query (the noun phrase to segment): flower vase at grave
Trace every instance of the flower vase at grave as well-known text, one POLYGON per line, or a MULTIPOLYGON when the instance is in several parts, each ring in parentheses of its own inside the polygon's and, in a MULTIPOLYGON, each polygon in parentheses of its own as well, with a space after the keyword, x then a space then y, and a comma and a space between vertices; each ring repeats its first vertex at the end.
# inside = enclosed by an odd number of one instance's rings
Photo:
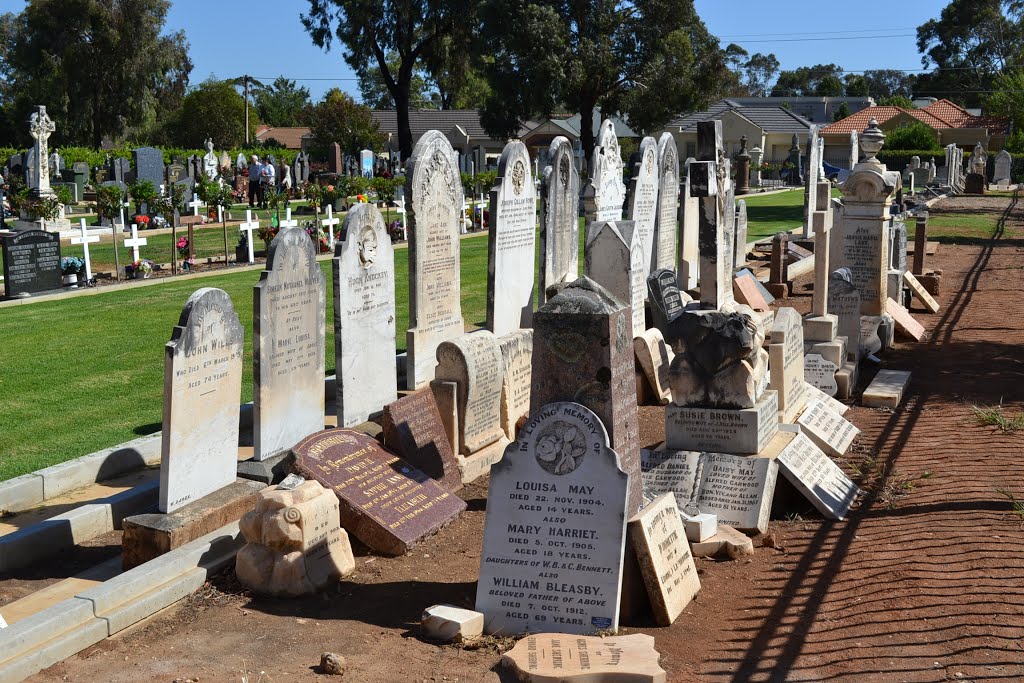
POLYGON ((63 275, 63 285, 73 285, 77 284, 78 280, 78 275, 75 273, 72 273, 63 275))

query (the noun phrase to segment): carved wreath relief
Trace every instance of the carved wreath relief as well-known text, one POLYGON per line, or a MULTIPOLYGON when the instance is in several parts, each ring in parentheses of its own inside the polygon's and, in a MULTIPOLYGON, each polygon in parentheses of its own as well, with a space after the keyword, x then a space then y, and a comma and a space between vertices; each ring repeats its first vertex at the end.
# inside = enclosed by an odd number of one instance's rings
POLYGON ((514 194, 518 196, 522 194, 524 188, 526 173, 522 159, 517 159, 514 164, 512 169, 511 176, 514 194))
POLYGON ((536 459, 541 468, 554 475, 563 475, 571 473, 579 467, 584 457, 586 449, 586 442, 583 434, 577 427, 562 421, 556 421, 549 425, 539 434, 536 444, 536 459))
POLYGON ((570 173, 569 160, 566 155, 562 155, 559 161, 559 176, 563 189, 568 187, 570 173))

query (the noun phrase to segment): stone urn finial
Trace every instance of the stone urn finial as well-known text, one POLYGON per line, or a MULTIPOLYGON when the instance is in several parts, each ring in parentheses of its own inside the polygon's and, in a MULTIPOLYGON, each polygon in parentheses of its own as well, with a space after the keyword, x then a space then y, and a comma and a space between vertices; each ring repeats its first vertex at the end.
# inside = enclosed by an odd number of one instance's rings
POLYGON ((883 147, 886 136, 879 127, 877 120, 874 116, 870 121, 868 126, 860 137, 860 144, 861 150, 865 156, 864 162, 868 163, 877 163, 876 155, 883 147))
POLYGON ((746 136, 741 136, 740 141, 740 148, 736 156, 736 160, 750 159, 750 154, 747 149, 747 144, 748 140, 746 136))

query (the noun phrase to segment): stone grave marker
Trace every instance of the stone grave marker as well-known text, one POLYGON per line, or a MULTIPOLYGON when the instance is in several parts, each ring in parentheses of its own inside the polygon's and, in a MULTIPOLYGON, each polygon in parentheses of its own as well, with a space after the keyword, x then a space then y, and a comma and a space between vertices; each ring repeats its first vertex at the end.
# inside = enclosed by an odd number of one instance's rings
POLYGON ((634 348, 637 359, 660 404, 665 405, 671 401, 671 393, 669 371, 673 355, 666 343, 662 333, 659 329, 653 328, 644 331, 634 338, 634 348))
POLYGON ((260 461, 287 449, 310 434, 320 431, 324 426, 325 327, 326 279, 317 261, 313 244, 304 230, 289 227, 280 231, 270 244, 265 268, 253 290, 253 351, 254 373, 253 430, 254 460, 260 461))
POLYGON ((724 158, 722 139, 722 125, 720 121, 698 122, 698 153, 701 160, 690 164, 690 189, 694 196, 700 198, 698 231, 699 267, 701 303, 704 307, 717 309, 732 299, 732 267, 734 256, 731 233, 726 226, 728 215, 734 212, 728 193, 728 160, 724 158))
POLYGON ((407 344, 406 384, 408 389, 417 389, 426 385, 434 376, 437 346, 464 333, 464 326, 460 296, 460 249, 459 230, 462 201, 462 187, 455 154, 445 136, 437 131, 428 131, 419 140, 408 162, 406 192, 411 198, 407 207, 411 228, 411 237, 408 250, 410 311, 407 344))
POLYGON ((696 505, 699 495, 699 488, 703 464, 700 452, 663 449, 642 449, 641 454, 644 504, 648 505, 660 496, 670 492, 674 493, 679 511, 691 517, 700 513, 696 505))
POLYGON ((579 224, 578 219, 579 175, 574 162, 572 147, 566 137, 558 136, 551 143, 547 154, 552 164, 545 169, 541 187, 541 211, 540 234, 541 246, 538 307, 547 301, 547 288, 561 282, 573 282, 579 277, 579 224))
POLYGON ((385 445, 404 460, 422 471, 449 491, 456 491, 462 488, 462 481, 455 455, 445 430, 433 393, 430 389, 422 389, 400 398, 384 407, 382 424, 385 445))
POLYGON ((630 339, 645 330, 646 273, 643 264, 643 248, 637 233, 628 222, 598 222, 590 225, 585 252, 585 275, 599 284, 614 296, 630 306, 630 339))
POLYGON ((747 244, 748 228, 748 222, 746 204, 745 200, 739 200, 736 204, 736 212, 735 216, 733 241, 734 247, 734 255, 733 268, 736 269, 743 267, 747 262, 747 258, 748 248, 747 244))
POLYGON ((670 492, 657 498, 628 522, 628 536, 637 557, 643 579, 656 621, 661 626, 670 626, 700 590, 700 583, 674 493, 670 492))
POLYGON ((667 673, 658 666, 659 655, 654 648, 654 637, 642 634, 612 637, 569 637, 556 633, 544 633, 523 638, 509 651, 502 656, 503 666, 514 669, 519 680, 534 683, 667 683, 667 673))
POLYGON ((924 287, 920 281, 909 271, 903 271, 903 279, 913 293, 921 302, 929 313, 936 313, 939 309, 939 305, 924 287))
POLYGON ((834 396, 838 389, 835 376, 838 365, 825 359, 819 354, 806 354, 804 358, 804 380, 811 386, 816 388, 829 396, 834 396))
POLYGON ((1010 184, 1011 178, 1012 159, 1011 155, 1007 150, 1003 149, 996 155, 995 159, 993 179, 993 184, 1010 184))
POLYGON ((158 149, 151 147, 141 147, 133 150, 133 156, 137 180, 145 180, 152 183, 157 190, 165 181, 165 170, 162 152, 158 149))
POLYGON ((804 433, 800 433, 794 439, 777 457, 781 473, 826 517, 835 520, 843 520, 860 491, 858 488, 832 460, 804 433))
POLYGON ((503 362, 503 374, 501 394, 501 407, 500 416, 502 429, 509 440, 515 440, 518 422, 529 415, 532 376, 533 330, 518 330, 498 339, 503 362))
POLYGON ((790 424, 806 403, 804 364, 803 320, 794 308, 783 307, 776 310, 768 348, 769 356, 770 388, 778 392, 778 400, 782 421, 790 424))
POLYGON ((540 407, 499 462, 492 466, 475 609, 485 614, 485 632, 508 635, 551 630, 579 634, 618 629, 629 476, 619 468, 617 455, 609 446, 607 433, 598 416, 581 404, 557 401, 540 407))
POLYGON ((677 241, 680 187, 680 167, 677 148, 674 136, 666 131, 660 136, 657 147, 658 161, 658 193, 656 217, 654 223, 653 252, 648 270, 668 269, 674 271, 676 266, 677 241))
POLYGON ((631 475, 629 505, 630 515, 639 510, 643 499, 640 475, 634 351, 626 307, 606 290, 584 276, 563 289, 535 313, 535 322, 530 415, 535 415, 545 404, 560 401, 572 401, 584 404, 600 418, 611 439, 612 446, 621 459, 622 468, 631 475))
POLYGON ((63 283, 62 276, 59 233, 36 230, 24 230, 0 238, 2 244, 4 285, 6 298, 22 297, 35 293, 61 289, 63 283))
POLYGON ((735 410, 712 408, 670 406, 666 413, 666 443, 668 447, 706 451, 752 455, 757 453, 768 444, 778 431, 778 394, 773 390, 764 391, 754 407, 735 410))
POLYGON ((160 478, 159 512, 168 513, 234 482, 237 468, 244 331, 227 292, 213 288, 201 288, 189 296, 165 349, 163 415, 160 478))
POLYGON ((653 137, 648 137, 642 139, 635 163, 632 164, 630 186, 627 200, 628 212, 627 218, 632 221, 642 253, 642 269, 645 280, 652 268, 655 226, 658 211, 659 181, 658 144, 653 137))
POLYGON ((348 427, 364 422, 394 400, 397 394, 397 369, 395 355, 396 316, 394 258, 392 245, 379 210, 371 204, 357 204, 346 215, 342 233, 347 236, 333 262, 332 271, 333 280, 336 376, 336 406, 339 426, 348 427))
POLYGON ((341 526, 375 551, 389 555, 402 555, 422 539, 437 532, 456 518, 467 507, 463 501, 437 483, 426 474, 384 450, 376 440, 360 432, 346 429, 332 429, 309 436, 293 448, 296 459, 295 467, 304 477, 318 480, 324 487, 332 489, 339 499, 341 526))
POLYGON ((698 287, 699 265, 699 244, 698 246, 700 200, 693 192, 690 176, 690 170, 693 159, 687 159, 682 184, 682 190, 679 206, 679 214, 680 234, 678 242, 678 255, 676 267, 680 289, 686 291, 694 290, 698 287))
POLYGON ((626 194, 626 189, 623 180, 623 163, 613 121, 607 119, 602 122, 592 155, 590 166, 590 178, 584 189, 583 197, 588 239, 590 235, 591 225, 596 222, 619 221, 623 219, 623 211, 626 194))
POLYGON ((837 316, 837 335, 847 337, 847 344, 848 354, 859 360, 861 354, 860 349, 861 332, 860 295, 859 291, 852 281, 852 277, 848 269, 843 268, 832 272, 829 277, 828 312, 837 316))
POLYGON ((860 430, 842 416, 831 411, 824 401, 814 401, 808 405, 798 421, 801 431, 806 434, 817 447, 829 454, 836 457, 842 457, 847 451, 860 430))
POLYGON ((487 328, 499 337, 515 330, 532 327, 536 223, 536 189, 531 177, 529 152, 522 142, 515 140, 506 144, 499 162, 497 182, 490 192, 491 230, 488 237, 487 328))
MULTIPOLYGON (((664 334, 669 324, 681 315, 684 309, 684 298, 678 287, 675 273, 668 269, 659 269, 652 272, 648 277, 647 281, 648 299, 651 304, 652 315, 654 327, 664 334)), ((685 297, 685 302, 690 301, 689 295, 685 297)))
MULTIPOLYGON (((504 365, 498 341, 490 331, 483 330, 441 343, 437 351, 438 364, 434 382, 450 382, 456 384, 457 416, 456 441, 453 445, 455 452, 466 458, 496 442, 504 436, 500 421, 501 392, 504 375, 504 365)), ((494 460, 501 456, 497 453, 494 460)))
POLYGON ((884 312, 892 318, 898 331, 900 331, 915 341, 920 341, 924 334, 925 330, 923 326, 913 317, 907 309, 897 302, 891 299, 887 299, 884 308, 884 312))

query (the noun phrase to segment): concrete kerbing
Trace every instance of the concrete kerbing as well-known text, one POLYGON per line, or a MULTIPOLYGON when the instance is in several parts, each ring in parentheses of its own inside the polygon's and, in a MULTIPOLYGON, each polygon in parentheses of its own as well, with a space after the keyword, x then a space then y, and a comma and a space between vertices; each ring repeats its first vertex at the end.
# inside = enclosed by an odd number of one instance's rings
POLYGON ((237 523, 233 523, 171 552, 37 613, 6 628, 0 641, 0 683, 15 683, 100 641, 172 604, 200 586, 209 576, 228 564, 244 543, 237 523))
POLYGON ((44 500, 108 479, 139 469, 160 464, 161 454, 161 434, 158 432, 40 470, 35 473, 44 479, 44 500))
POLYGON ((39 474, 31 473, 14 478, 0 483, 0 511, 17 512, 33 507, 43 501, 43 479, 39 474))

